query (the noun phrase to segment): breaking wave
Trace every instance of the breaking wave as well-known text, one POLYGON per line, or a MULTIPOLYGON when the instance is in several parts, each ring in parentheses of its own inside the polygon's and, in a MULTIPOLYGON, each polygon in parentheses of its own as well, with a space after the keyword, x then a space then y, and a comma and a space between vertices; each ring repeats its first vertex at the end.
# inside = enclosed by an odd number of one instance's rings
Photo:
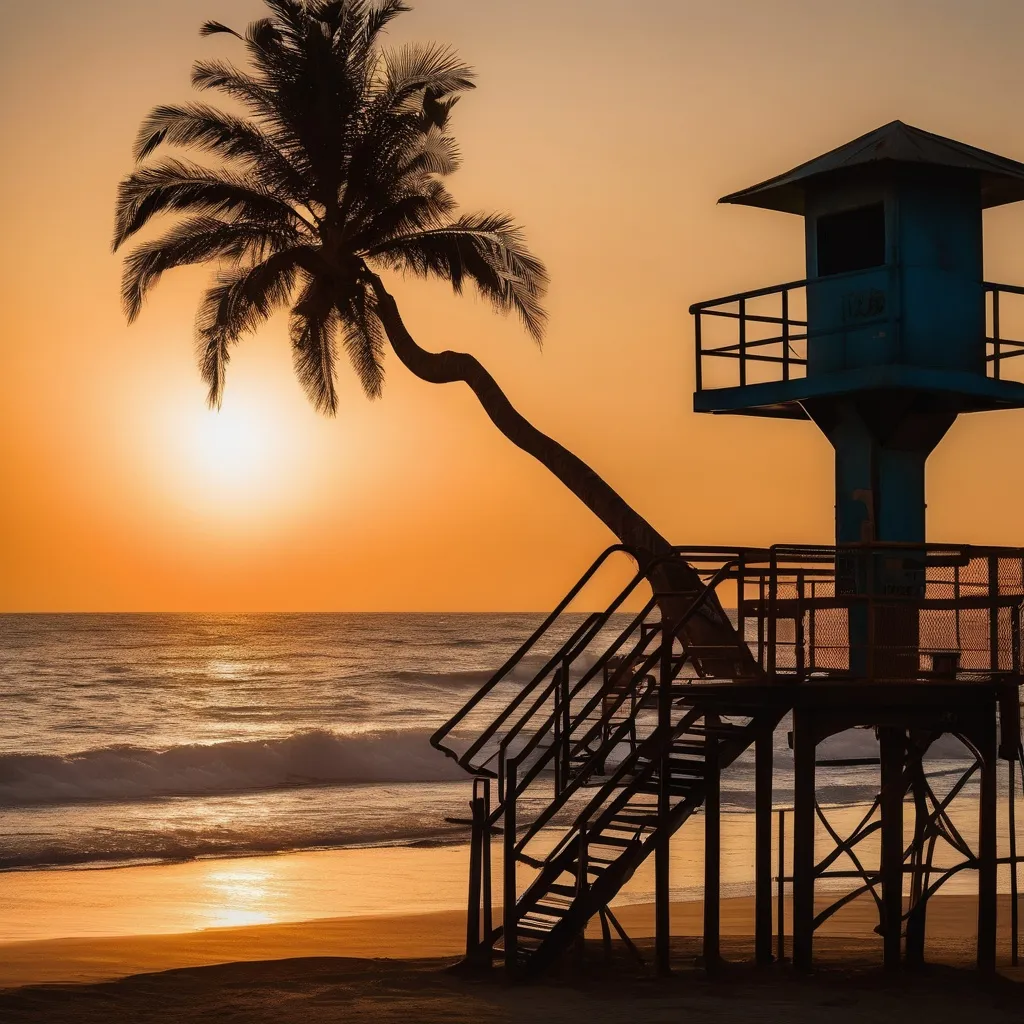
POLYGON ((91 801, 130 801, 161 797, 205 795, 317 785, 368 782, 437 782, 465 780, 466 775, 455 763, 428 745, 428 730, 380 731, 346 734, 311 729, 280 739, 234 741, 211 744, 190 744, 155 750, 128 745, 110 746, 67 755, 13 754, 0 756, 0 807, 91 801))

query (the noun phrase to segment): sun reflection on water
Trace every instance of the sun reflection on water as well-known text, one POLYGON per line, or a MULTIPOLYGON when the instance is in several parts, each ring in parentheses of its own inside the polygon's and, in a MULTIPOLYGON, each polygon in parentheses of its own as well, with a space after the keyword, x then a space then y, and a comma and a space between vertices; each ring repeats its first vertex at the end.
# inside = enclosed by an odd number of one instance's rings
POLYGON ((271 908, 280 903, 279 895, 269 883, 273 879, 270 871, 253 866, 220 867, 208 872, 204 886, 208 900, 208 914, 207 927, 224 927, 272 923, 278 919, 271 908))

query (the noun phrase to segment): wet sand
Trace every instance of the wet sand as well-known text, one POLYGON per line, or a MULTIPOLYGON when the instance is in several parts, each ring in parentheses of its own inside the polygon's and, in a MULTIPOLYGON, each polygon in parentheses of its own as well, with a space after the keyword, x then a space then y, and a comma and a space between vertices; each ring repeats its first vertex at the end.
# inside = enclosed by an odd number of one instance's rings
MULTIPOLYGON (((910 1017, 934 1024, 1019 1024, 1024 1017, 1024 973, 1007 969, 986 980, 968 968, 972 943, 954 931, 967 925, 972 900, 946 899, 931 931, 943 958, 962 967, 931 965, 922 972, 888 977, 878 966, 878 936, 823 934, 816 941, 818 969, 810 977, 798 975, 785 963, 762 971, 740 962, 751 956, 751 939, 731 934, 750 909, 742 899, 725 901, 723 951, 731 962, 712 980, 695 965, 700 940, 681 934, 699 921, 700 905, 677 904, 674 909, 673 978, 656 979, 619 945, 608 956, 598 940, 542 984, 509 985, 500 970, 471 976, 453 969, 463 942, 463 915, 450 912, 215 930, 199 934, 17 943, 2 947, 3 984, 24 986, 0 991, 0 1018, 7 1024, 43 1021, 64 1024, 236 1021, 281 1024, 499 1022, 634 1024, 785 1021, 797 1024, 905 1024, 910 1017), (39 984, 73 976, 82 984, 39 984), (105 983, 89 979, 132 975, 105 983)), ((621 918, 650 962, 650 940, 641 937, 647 907, 624 907, 621 918)), ((856 915, 843 928, 857 929, 856 915)))
MULTIPOLYGON (((811 978, 795 975, 786 963, 765 971, 750 967, 752 902, 748 897, 723 900, 723 951, 731 963, 720 978, 709 981, 698 967, 701 904, 679 902, 672 907, 674 978, 658 982, 617 943, 609 960, 594 928, 586 953, 539 986, 508 986, 501 971, 472 978, 451 969, 464 947, 465 916, 460 912, 355 917, 151 936, 61 939, 0 945, 0 1018, 7 1024, 24 1021, 62 1022, 216 1020, 314 1024, 322 1022, 543 1021, 645 1022, 678 1021, 891 1021, 905 1024, 908 1014, 923 1015, 931 1024, 1024 1021, 1024 973, 1004 967, 998 978, 982 979, 972 971, 975 900, 969 896, 936 897, 929 921, 929 966, 923 974, 889 978, 880 969, 880 939, 871 931, 876 920, 871 903, 855 903, 826 924, 816 939, 818 969, 811 978)), ((654 908, 648 904, 618 908, 617 916, 649 961, 654 908)), ((1002 960, 1008 947, 1008 900, 1000 907, 1002 960)))

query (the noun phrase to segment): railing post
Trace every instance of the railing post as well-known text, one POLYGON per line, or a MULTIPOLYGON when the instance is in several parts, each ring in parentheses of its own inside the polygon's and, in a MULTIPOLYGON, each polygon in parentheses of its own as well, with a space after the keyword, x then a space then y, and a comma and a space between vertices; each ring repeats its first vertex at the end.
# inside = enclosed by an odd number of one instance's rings
POLYGON ((759 611, 757 625, 758 662, 762 669, 766 669, 766 639, 765 628, 767 609, 766 582, 763 570, 759 576, 758 584, 759 592, 759 611))
POLYGON ((745 552, 741 550, 737 566, 737 632, 741 641, 746 642, 745 631, 746 610, 745 591, 745 571, 746 567, 745 552))
POLYGON ((817 581, 811 579, 810 584, 810 592, 807 641, 808 655, 806 668, 808 672, 812 672, 817 668, 816 651, 816 609, 815 605, 817 581))
POLYGON ((559 796, 566 782, 562 776, 562 766, 563 760, 561 754, 563 737, 562 732, 562 687, 561 683, 563 667, 561 664, 555 671, 556 677, 552 694, 553 704, 552 727, 552 742, 554 749, 553 778, 555 799, 559 796))
POLYGON ((988 562, 989 588, 989 625, 990 671, 994 673, 1000 671, 999 658, 999 602, 998 557, 989 555, 988 562))
POLYGON ((1011 612, 1010 620, 1011 624, 1011 671, 1016 676, 1020 676, 1021 670, 1020 646, 1021 642, 1020 617, 1017 609, 1013 608, 1011 612))
POLYGON ((795 668, 797 680, 803 682, 805 670, 805 657, 804 612, 804 592, 806 581, 803 573, 797 572, 796 577, 796 605, 794 629, 795 655, 795 668))
POLYGON ((739 383, 741 387, 746 385, 746 362, 747 350, 746 327, 746 298, 739 298, 739 383))
POLYGON ((993 377, 998 380, 1001 372, 1000 363, 1001 355, 1000 328, 999 292, 998 288, 992 288, 993 314, 993 377))
POLYGON ((782 294, 782 350, 783 380, 787 382, 790 378, 789 328, 789 293, 788 289, 783 289, 782 294))
POLYGON ((702 358, 703 354, 702 347, 702 311, 698 309, 695 314, 695 357, 696 361, 695 372, 695 391, 702 391, 702 358))
POLYGON ((557 756, 562 760, 561 777, 565 786, 569 785, 570 763, 569 759, 571 740, 571 709, 569 664, 564 661, 562 676, 560 681, 561 693, 561 707, 562 721, 561 725, 562 747, 557 756))
POLYGON ((506 760, 506 778, 505 787, 503 849, 504 853, 503 922, 504 963, 507 974, 515 974, 518 959, 517 940, 517 923, 516 834, 516 813, 518 758, 511 757, 506 760))

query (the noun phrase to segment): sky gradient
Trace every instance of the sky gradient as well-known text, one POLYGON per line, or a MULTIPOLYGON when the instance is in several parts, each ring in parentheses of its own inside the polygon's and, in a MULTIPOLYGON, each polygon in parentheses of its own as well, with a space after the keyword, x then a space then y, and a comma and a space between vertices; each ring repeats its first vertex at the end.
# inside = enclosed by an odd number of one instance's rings
MULTIPOLYGON (((337 419, 316 415, 293 377, 283 320, 275 320, 236 350, 220 416, 208 412, 192 352, 192 323, 205 270, 179 270, 164 277, 135 326, 126 327, 119 305, 120 258, 110 254, 114 194, 141 118, 157 103, 187 100, 192 60, 239 53, 227 37, 199 38, 198 25, 210 17, 240 28, 263 11, 255 0, 179 0, 172 4, 42 0, 6 10, 0 50, 0 224, 0 611, 496 610, 548 608, 611 537, 574 497, 491 427, 466 387, 422 384, 390 357, 384 399, 369 403, 345 367, 337 419)), ((423 0, 394 26, 392 39, 449 42, 477 69, 479 88, 460 103, 453 121, 465 160, 450 186, 465 210, 498 209, 514 213, 552 274, 550 329, 542 353, 517 326, 472 296, 454 299, 444 284, 387 279, 412 333, 425 348, 462 348, 481 358, 523 413, 590 463, 664 534, 677 543, 829 542, 832 528, 831 448, 810 424, 696 416, 690 411, 693 371, 690 302, 803 277, 802 225, 795 216, 714 204, 717 199, 894 119, 1024 160, 1023 6, 1009 0, 856 3, 654 0, 640 5, 591 0, 423 0)), ((929 537, 934 540, 1020 544, 1022 412, 961 418, 929 462, 929 537)), ((1024 285, 1024 207, 986 212, 986 278, 1024 285)))

